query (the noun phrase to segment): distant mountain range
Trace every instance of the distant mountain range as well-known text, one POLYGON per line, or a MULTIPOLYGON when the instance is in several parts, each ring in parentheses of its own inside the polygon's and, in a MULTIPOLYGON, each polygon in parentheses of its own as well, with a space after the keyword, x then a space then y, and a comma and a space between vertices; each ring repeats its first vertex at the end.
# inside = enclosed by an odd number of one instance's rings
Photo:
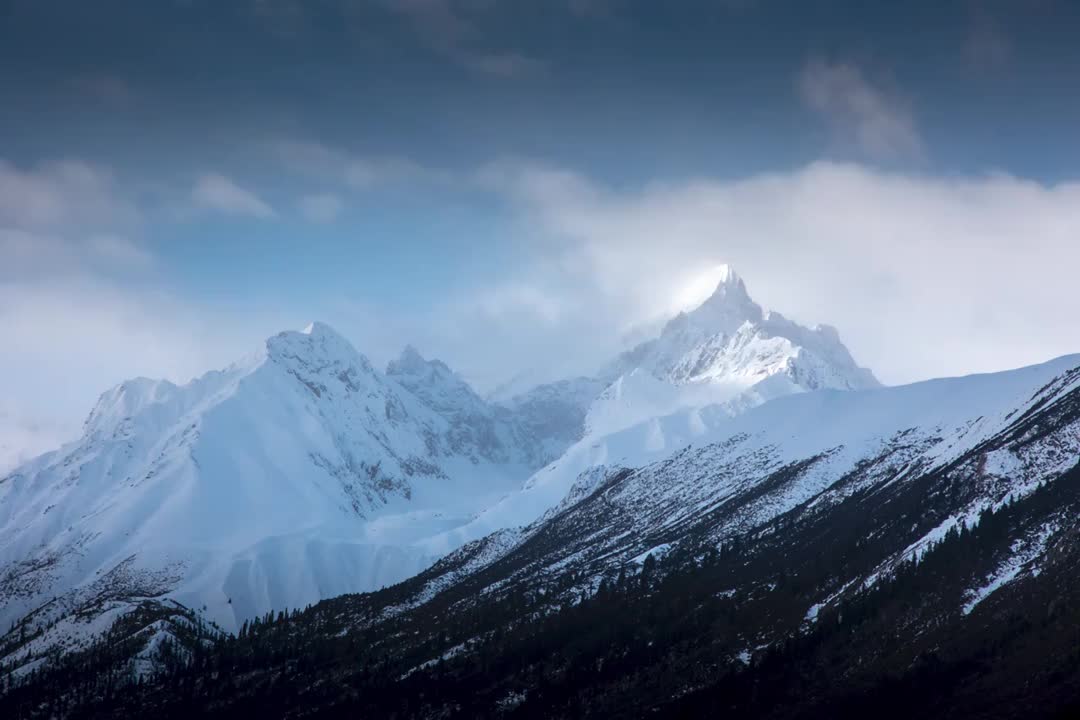
MULTIPOLYGON (((81 672, 92 684, 183 666, 205 646, 252 641, 252 675, 280 671, 268 620, 285 610, 312 609, 279 621, 310 637, 292 647, 298 657, 350 637, 381 648, 379 687, 437 681, 429 670, 468 655, 496 659, 538 618, 609 603, 623 611, 676 591, 664 584, 708 577, 723 600, 744 622, 717 633, 710 650, 662 639, 669 662, 692 675, 706 653, 719 678, 742 671, 856 605, 895 585, 947 540, 959 544, 985 518, 1010 512, 999 537, 979 540, 980 555, 950 567, 940 581, 949 592, 911 602, 902 638, 874 658, 920 658, 936 628, 960 628, 1023 598, 1025 589, 1057 578, 1076 526, 1070 478, 1080 456, 1080 355, 1014 371, 887 388, 856 364, 832 327, 806 328, 755 304, 738 274, 724 268, 716 292, 699 307, 672 318, 656 337, 619 356, 592 375, 482 398, 446 365, 409 347, 382 372, 325 324, 272 337, 254 356, 183 386, 140 378, 104 393, 76 442, 25 463, 0 481, 0 614, 2 666, 25 704, 48 673, 81 672), (1057 507, 1044 501, 1053 486, 1062 488, 1057 507)), ((527 665, 505 664, 493 676, 483 715, 529 706, 543 693, 527 665)), ((664 690, 642 690, 641 703, 672 710, 670 693, 698 696, 712 686, 702 678, 654 676, 659 660, 645 653, 626 672, 645 673, 664 690)), ((449 709, 430 699, 401 716, 441 716, 449 709)), ((356 670, 337 658, 329 674, 342 682, 356 670)), ((615 691, 597 670, 595 701, 615 691)), ((351 702, 344 690, 321 700, 328 708, 351 702)), ((592 648, 598 662, 614 662, 610 644, 592 648)), ((294 693, 312 692, 297 670, 294 693)))

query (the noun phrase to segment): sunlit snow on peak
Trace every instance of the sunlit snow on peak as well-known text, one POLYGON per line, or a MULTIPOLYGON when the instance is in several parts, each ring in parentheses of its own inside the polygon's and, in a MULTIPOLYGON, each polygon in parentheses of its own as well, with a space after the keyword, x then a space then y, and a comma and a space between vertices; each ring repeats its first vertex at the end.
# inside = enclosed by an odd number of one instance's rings
POLYGON ((724 263, 710 268, 706 271, 686 276, 680 284, 673 297, 671 309, 672 314, 693 310, 700 306, 713 295, 719 285, 726 283, 736 276, 732 268, 724 263))

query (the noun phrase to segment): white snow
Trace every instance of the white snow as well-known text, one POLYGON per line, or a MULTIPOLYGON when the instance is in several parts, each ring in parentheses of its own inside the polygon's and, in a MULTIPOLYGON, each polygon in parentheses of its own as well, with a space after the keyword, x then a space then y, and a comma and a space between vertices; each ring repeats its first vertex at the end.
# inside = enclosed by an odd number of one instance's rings
POLYGON ((1054 522, 1047 522, 1032 537, 1014 542, 1011 547, 1012 554, 1001 563, 982 586, 971 590, 968 594, 968 599, 962 609, 963 615, 968 615, 984 600, 996 591, 1013 580, 1026 570, 1037 576, 1039 570, 1031 564, 1044 554, 1048 542, 1058 530, 1058 524, 1054 522))
MULTIPOLYGON (((704 513, 791 463, 806 462, 799 478, 749 504, 731 532, 759 524, 804 502, 831 503, 864 486, 885 485, 954 460, 1002 430, 1024 409, 1075 387, 1044 385, 1080 364, 1080 355, 1010 372, 880 388, 870 373, 856 365, 831 327, 804 328, 753 303, 737 275, 728 269, 714 294, 697 309, 674 318, 657 338, 621 356, 597 378, 579 378, 541 386, 494 404, 481 398, 442 362, 426 359, 410 347, 382 373, 334 331, 319 323, 271 338, 253 357, 184 385, 138 378, 106 392, 89 417, 81 439, 24 464, 0 483, 0 627, 58 596, 73 601, 119 568, 143 597, 165 596, 200 610, 226 630, 269 610, 302 607, 326 597, 376 588, 411 577, 445 554, 499 530, 462 572, 497 558, 521 542, 529 524, 592 493, 617 470, 641 468, 611 501, 629 503, 660 530, 704 513), (836 484, 867 458, 879 461, 853 485, 836 484)), ((988 487, 980 500, 944 522, 904 552, 922 552, 958 522, 972 522, 982 508, 1030 491, 1076 458, 1075 446, 1037 442, 988 454, 979 473, 988 487)), ((637 560, 668 550, 636 547, 637 560)), ((442 578, 424 592, 434 593, 451 579, 442 578)))
POLYGON ((331 329, 316 322, 302 333, 284 333, 268 340, 263 351, 224 371, 211 373, 185 386, 143 379, 128 382, 104 394, 87 421, 82 439, 26 464, 0 484, 0 569, 36 560, 40 563, 23 577, 23 588, 1 588, 0 621, 4 626, 50 597, 85 586, 133 556, 136 568, 183 567, 179 579, 166 590, 169 596, 193 608, 207 607, 207 615, 227 630, 271 609, 301 607, 325 597, 375 588, 405 579, 430 564, 437 556, 413 542, 468 521, 475 512, 517 487, 530 469, 526 440, 500 429, 441 411, 380 372, 331 329))
POLYGON ((656 560, 660 560, 669 553, 672 548, 671 543, 664 543, 648 550, 633 558, 631 562, 641 565, 651 556, 656 560))
POLYGON ((856 365, 831 327, 804 328, 773 312, 766 312, 749 297, 743 280, 727 266, 715 273, 719 283, 702 305, 669 321, 660 336, 624 354, 599 374, 610 383, 592 404, 586 416, 584 436, 559 458, 531 476, 519 493, 513 493, 479 514, 472 522, 431 539, 431 549, 455 547, 501 528, 523 526, 535 521, 566 498, 583 474, 597 467, 639 467, 687 447, 724 438, 724 427, 732 417, 776 398, 818 389, 865 389, 879 386, 871 374, 856 365))

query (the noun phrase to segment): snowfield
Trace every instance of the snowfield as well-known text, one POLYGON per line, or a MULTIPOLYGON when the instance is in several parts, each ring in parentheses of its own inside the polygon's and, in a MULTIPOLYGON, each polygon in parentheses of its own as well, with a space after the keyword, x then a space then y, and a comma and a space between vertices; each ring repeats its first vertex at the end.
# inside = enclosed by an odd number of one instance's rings
MULTIPOLYGON (((73 622, 73 615, 114 618, 147 598, 180 603, 230 632, 252 617, 352 592, 369 591, 410 578, 470 542, 486 539, 455 575, 433 579, 424 597, 513 551, 522 542, 600 493, 604 499, 584 541, 571 543, 550 558, 552 570, 594 562, 639 563, 676 545, 680 531, 706 517, 726 518, 713 530, 718 540, 748 531, 799 505, 823 509, 862 489, 887 486, 965 456, 1025 415, 1080 387, 1080 355, 1014 371, 882 388, 870 372, 857 366, 832 327, 804 328, 753 303, 735 272, 724 270, 716 291, 700 308, 674 317, 657 337, 618 357, 595 376, 539 386, 493 401, 481 398, 446 365, 408 348, 383 373, 325 324, 277 335, 243 361, 182 386, 143 378, 106 391, 87 419, 81 439, 24 464, 0 480, 0 624, 27 623, 43 632, 34 653, 71 645, 73 632, 101 633, 109 622, 73 622), (747 498, 735 516, 720 512, 735 497, 747 498)), ((904 552, 918 553, 953 526, 1075 464, 1080 433, 989 451, 972 473, 980 482, 978 497, 904 552)), ((971 606, 1037 560, 1046 539, 1017 548, 1016 560, 972 592, 971 606)))

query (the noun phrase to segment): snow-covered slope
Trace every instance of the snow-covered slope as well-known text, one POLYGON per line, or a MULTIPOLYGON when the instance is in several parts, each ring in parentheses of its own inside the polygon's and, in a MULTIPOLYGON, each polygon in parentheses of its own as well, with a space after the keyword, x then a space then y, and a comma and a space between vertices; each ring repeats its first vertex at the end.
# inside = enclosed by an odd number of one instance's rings
POLYGON ((433 552, 445 552, 493 531, 531 523, 562 501, 581 474, 599 466, 634 467, 671 453, 723 425, 729 419, 774 398, 822 389, 857 390, 881 387, 870 371, 858 366, 831 326, 804 327, 775 312, 765 311, 749 297, 744 281, 726 265, 714 273, 719 281, 714 293, 696 309, 679 314, 666 324, 659 336, 618 357, 598 374, 597 383, 605 385, 585 414, 583 436, 556 460, 534 474, 521 490, 482 512, 472 523, 453 529, 429 541, 433 552))
MULTIPOLYGON (((599 374, 611 382, 592 405, 587 416, 585 444, 592 448, 606 446, 605 436, 634 426, 653 427, 655 419, 687 408, 689 432, 698 432, 706 418, 711 424, 777 397, 820 389, 855 390, 880 387, 872 372, 857 365, 832 326, 803 327, 778 313, 764 310, 750 298, 743 280, 731 269, 724 265, 713 274, 720 280, 713 294, 696 309, 681 313, 666 324, 659 336, 620 356, 599 374)), ((646 430, 650 437, 642 447, 654 450, 659 446, 654 431, 646 430)), ((571 449, 570 457, 582 457, 582 449, 571 449)), ((575 465, 568 474, 574 475, 586 468, 575 465)))
POLYGON ((211 373, 185 386, 143 379, 127 382, 104 394, 86 422, 82 439, 26 464, 0 482, 0 624, 6 625, 54 596, 72 597, 123 565, 126 577, 154 577, 148 585, 189 607, 200 609, 226 629, 265 611, 300 606, 340 593, 373 589, 408 577, 435 559, 412 542, 467 521, 471 515, 521 483, 544 454, 525 435, 506 425, 440 362, 429 363, 410 350, 384 376, 332 329, 317 323, 301 333, 287 332, 270 339, 260 353, 224 371, 211 373))
MULTIPOLYGON (((1012 372, 885 389, 854 361, 832 327, 805 328, 752 302, 739 276, 725 268, 715 293, 699 308, 670 320, 658 337, 621 356, 597 376, 541 385, 495 402, 481 398, 451 368, 408 347, 383 373, 326 325, 279 334, 248 359, 183 386, 139 378, 104 393, 78 441, 25 464, 0 481, 0 624, 26 618, 31 629, 74 628, 72 617, 121 614, 148 602, 179 602, 229 630, 250 617, 405 580, 467 543, 495 533, 491 561, 580 505, 598 513, 577 524, 584 534, 573 540, 584 557, 635 558, 660 536, 673 543, 683 528, 709 520, 710 532, 737 535, 803 503, 832 503, 848 494, 964 458, 1080 383, 1077 357, 1012 372), (603 487, 605 503, 582 504, 603 487)), ((977 473, 986 489, 962 511, 997 500, 1014 470, 1026 479, 1009 490, 1016 493, 1061 470, 1080 446, 1072 427, 1051 438, 985 454, 977 473)), ((570 560, 560 549, 552 563, 570 560)))
MULTIPOLYGON (((1076 541, 1080 525, 1080 355, 1018 370, 864 391, 800 393, 771 401, 710 428, 705 421, 688 437, 690 410, 655 420, 648 432, 668 447, 635 468, 596 467, 581 476, 557 507, 529 527, 495 532, 450 554, 417 576, 383 593, 337 597, 291 619, 257 627, 256 638, 224 647, 243 656, 243 663, 215 665, 195 683, 213 683, 228 668, 241 668, 235 689, 212 698, 217 710, 239 695, 245 703, 269 683, 287 684, 269 703, 300 697, 295 707, 311 707, 312 687, 322 708, 343 691, 355 698, 356 650, 386 666, 385 683, 403 679, 402 692, 422 690, 437 701, 447 681, 489 666, 483 693, 470 688, 440 708, 424 703, 415 716, 451 713, 465 701, 491 715, 505 711, 507 694, 533 695, 549 653, 536 654, 538 637, 564 638, 608 620, 619 631, 573 646, 590 667, 619 662, 617 671, 575 696, 581 701, 601 687, 609 699, 597 712, 626 702, 626 677, 672 677, 656 697, 682 697, 714 678, 768 667, 767 657, 800 658, 805 647, 818 654, 783 665, 800 668, 789 695, 802 701, 811 674, 831 686, 838 673, 863 685, 907 667, 922 675, 944 668, 982 698, 987 674, 1000 659, 1027 656, 1024 665, 991 676, 997 684, 1040 675, 1056 695, 1075 666, 1076 541)), ((0 640, 18 676, 52 646, 19 626, 0 640)), ((95 652, 107 661, 100 689, 124 682, 124 654, 95 652)), ((183 627, 182 608, 163 607, 148 615, 163 634, 183 627)), ((745 686, 722 685, 698 707, 703 711, 758 684, 754 674, 745 686)), ((629 448, 642 442, 637 426, 610 436, 629 448)), ((152 687, 144 708, 158 707, 171 682, 152 687)), ((854 707, 847 685, 825 712, 854 707)), ((1032 695, 1025 684, 1013 708, 1029 709, 1032 695)), ((51 697, 46 675, 31 702, 51 697)), ((78 657, 80 677, 102 671, 78 657)), ((540 714, 551 705, 546 696, 535 707, 540 714)), ((940 694, 933 694, 927 711, 940 706, 940 694)), ((389 712, 403 708, 392 692, 389 712)))
MULTIPOLYGON (((479 593, 571 575, 588 587, 655 552, 667 552, 684 543, 694 552, 736 541, 744 545, 771 532, 789 512, 800 518, 825 517, 846 502, 877 514, 873 538, 882 548, 855 577, 838 578, 836 592, 820 599, 818 609, 837 600, 843 590, 870 585, 901 562, 920 555, 952 529, 974 524, 980 513, 1026 497, 1075 467, 1080 457, 1080 354, 1034 366, 1000 373, 936 380, 905 386, 849 392, 827 391, 786 396, 715 424, 702 415, 721 412, 719 408, 688 409, 609 435, 602 444, 572 448, 564 461, 579 453, 592 453, 575 467, 589 466, 566 488, 570 474, 556 464, 536 474, 525 491, 482 515, 474 525, 452 531, 457 534, 505 525, 508 517, 525 521, 537 506, 553 507, 542 518, 513 532, 503 531, 449 556, 439 567, 456 568, 448 575, 430 572, 419 602, 463 580, 462 566, 481 583, 470 592, 479 593)), ((1047 525, 1034 545, 1017 545, 1015 561, 970 594, 976 600, 1017 576, 1024 567, 1033 567, 1055 526, 1047 525)))
POLYGON ((820 389, 866 389, 880 386, 870 371, 857 365, 833 326, 804 327, 773 311, 764 310, 749 296, 744 280, 729 266, 719 266, 709 276, 718 280, 714 291, 700 306, 672 317, 656 336, 619 355, 593 376, 522 389, 530 384, 526 373, 495 391, 490 399, 522 416, 537 431, 555 434, 566 446, 586 435, 594 439, 681 408, 722 405, 729 416, 779 396, 820 389))
POLYGON ((414 347, 408 345, 399 358, 389 363, 386 374, 447 420, 449 427, 445 438, 453 451, 466 455, 478 462, 482 460, 519 466, 540 467, 560 456, 567 447, 582 436, 585 411, 602 387, 598 381, 585 378, 577 378, 536 386, 521 394, 498 401, 482 399, 464 380, 441 361, 424 359, 414 347))
POLYGON ((548 461, 558 458, 571 445, 581 439, 585 431, 587 413, 597 397, 608 386, 603 380, 589 377, 576 377, 555 382, 538 385, 518 394, 493 401, 497 406, 512 416, 514 422, 526 436, 532 438, 548 461))

